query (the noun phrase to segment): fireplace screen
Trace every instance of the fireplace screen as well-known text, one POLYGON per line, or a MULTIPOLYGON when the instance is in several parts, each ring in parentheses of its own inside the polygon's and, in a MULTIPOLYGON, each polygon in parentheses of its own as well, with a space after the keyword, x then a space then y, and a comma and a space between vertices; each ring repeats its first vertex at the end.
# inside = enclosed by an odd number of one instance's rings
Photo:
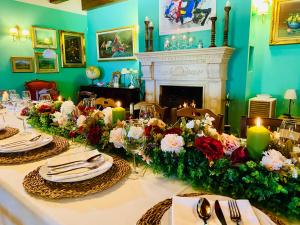
POLYGON ((183 107, 188 105, 193 106, 198 108, 202 108, 203 104, 203 87, 198 87, 176 86, 160 86, 161 90, 160 91, 160 105, 165 106, 171 108, 178 108, 183 107))

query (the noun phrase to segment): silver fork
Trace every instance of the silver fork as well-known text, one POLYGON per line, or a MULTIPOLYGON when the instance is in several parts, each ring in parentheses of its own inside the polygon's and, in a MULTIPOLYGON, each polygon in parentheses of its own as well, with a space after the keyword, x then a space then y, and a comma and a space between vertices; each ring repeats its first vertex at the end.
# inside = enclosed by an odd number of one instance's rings
POLYGON ((231 220, 237 224, 238 225, 241 220, 241 216, 238 206, 236 202, 236 200, 229 200, 228 203, 230 212, 230 216, 231 220))
POLYGON ((34 142, 38 140, 39 138, 40 140, 41 135, 37 135, 39 136, 36 136, 29 140, 16 141, 6 144, 0 145, 0 147, 16 147, 24 144, 28 142, 34 142))

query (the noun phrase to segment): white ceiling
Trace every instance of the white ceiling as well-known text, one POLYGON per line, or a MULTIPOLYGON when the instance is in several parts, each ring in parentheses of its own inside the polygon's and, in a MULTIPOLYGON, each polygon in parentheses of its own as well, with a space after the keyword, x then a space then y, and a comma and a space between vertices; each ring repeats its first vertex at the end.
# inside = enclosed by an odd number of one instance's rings
POLYGON ((55 9, 80 14, 86 15, 86 12, 81 10, 81 0, 71 0, 57 4, 53 4, 49 3, 49 0, 15 0, 17 1, 41 6, 55 9))

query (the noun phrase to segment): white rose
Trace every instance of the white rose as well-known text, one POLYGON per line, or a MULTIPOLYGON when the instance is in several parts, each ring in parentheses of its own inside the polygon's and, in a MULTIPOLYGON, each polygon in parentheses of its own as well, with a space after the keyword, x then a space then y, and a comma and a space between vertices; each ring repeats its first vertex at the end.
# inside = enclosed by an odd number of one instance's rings
POLYGON ((150 125, 155 126, 157 126, 162 129, 165 128, 166 124, 161 120, 156 118, 151 118, 148 123, 147 125, 150 126, 150 125))
POLYGON ((66 101, 62 103, 60 110, 63 114, 68 115, 72 113, 74 111, 75 107, 74 103, 73 102, 69 100, 70 101, 66 101))
POLYGON ((86 120, 86 117, 84 115, 80 115, 77 120, 76 122, 77 126, 78 127, 79 127, 83 126, 86 120))
POLYGON ((130 138, 136 139, 136 140, 140 139, 143 135, 144 133, 144 129, 141 127, 131 126, 128 132, 127 136, 130 138))
POLYGON ((189 121, 186 125, 186 128, 191 129, 193 129, 195 125, 195 121, 193 120, 189 121))
POLYGON ((116 128, 112 130, 111 129, 110 135, 109 142, 114 144, 114 147, 117 148, 122 148, 124 143, 123 136, 123 128, 116 128))
POLYGON ((68 121, 68 117, 64 114, 63 114, 60 112, 56 112, 53 114, 51 115, 55 118, 51 119, 54 121, 52 122, 58 123, 59 126, 64 126, 66 125, 68 121))
POLYGON ((204 119, 204 124, 211 126, 212 126, 212 122, 215 120, 212 116, 211 118, 208 113, 206 113, 204 119))
POLYGON ((167 134, 161 141, 161 147, 162 151, 167 152, 172 152, 177 153, 181 151, 185 143, 184 142, 183 137, 176 134, 167 134))
POLYGON ((273 149, 268 151, 267 151, 262 154, 264 155, 261 161, 262 165, 266 167, 267 169, 272 171, 275 170, 280 170, 283 165, 285 164, 289 164, 289 162, 280 152, 273 149))
POLYGON ((104 121, 105 125, 110 124, 112 124, 112 108, 110 107, 106 107, 108 108, 104 108, 102 111, 102 112, 104 115, 104 121))

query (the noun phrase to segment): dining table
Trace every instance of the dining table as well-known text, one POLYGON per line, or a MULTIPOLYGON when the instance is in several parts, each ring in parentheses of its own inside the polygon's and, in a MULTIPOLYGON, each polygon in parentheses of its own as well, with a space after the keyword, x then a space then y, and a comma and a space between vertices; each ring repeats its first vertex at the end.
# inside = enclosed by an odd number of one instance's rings
MULTIPOLYGON (((46 163, 46 159, 39 161, 30 163, 14 165, 0 165, 0 224, 3 225, 103 225, 134 225, 147 210, 159 202, 176 195, 180 194, 196 192, 189 184, 172 178, 167 178, 159 174, 153 173, 151 169, 147 169, 143 177, 136 179, 125 178, 115 185, 108 189, 101 192, 84 197, 58 200, 46 200, 29 195, 25 190, 22 183, 25 176, 32 171, 46 163)), ((6 123, 11 127, 19 128, 22 133, 23 129, 22 121, 18 119, 14 113, 8 112, 5 116, 6 123)), ((78 143, 77 144, 70 141, 70 145, 69 150, 61 154, 63 155, 84 150, 78 143)), ((32 128, 28 128, 35 132, 40 132, 32 128)), ((297 223, 291 222, 287 223, 296 225, 297 223)))

